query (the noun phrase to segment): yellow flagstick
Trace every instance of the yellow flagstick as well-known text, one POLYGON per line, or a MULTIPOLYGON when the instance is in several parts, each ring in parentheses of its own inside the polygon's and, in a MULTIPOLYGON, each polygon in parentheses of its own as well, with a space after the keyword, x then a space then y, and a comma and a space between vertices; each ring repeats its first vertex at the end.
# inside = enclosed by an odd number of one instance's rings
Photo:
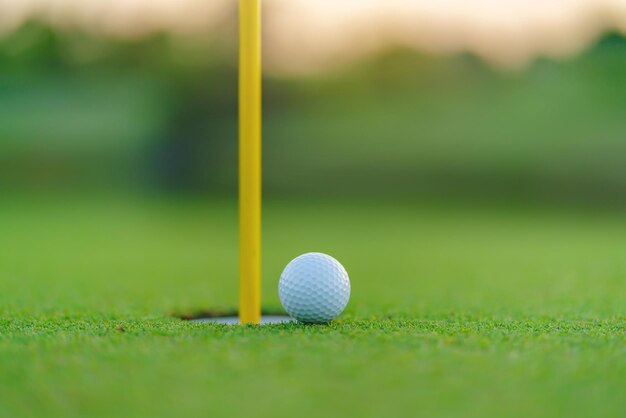
POLYGON ((241 323, 260 324, 261 238, 261 35, 261 0, 240 0, 239 21, 239 195, 240 285, 239 318, 241 323))

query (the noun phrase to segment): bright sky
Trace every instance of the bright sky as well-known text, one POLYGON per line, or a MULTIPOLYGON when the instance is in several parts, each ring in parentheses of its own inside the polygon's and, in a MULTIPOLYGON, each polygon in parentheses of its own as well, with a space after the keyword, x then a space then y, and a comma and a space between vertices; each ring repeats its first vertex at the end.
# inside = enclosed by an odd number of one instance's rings
MULTIPOLYGON (((495 64, 507 67, 521 67, 537 56, 566 56, 580 51, 608 29, 626 32, 626 0, 306 0, 264 0, 264 57, 267 69, 282 72, 314 71, 349 61, 392 44, 408 46, 419 50, 440 53, 470 51, 495 64)), ((10 31, 29 18, 38 17, 55 25, 76 27, 91 31, 124 37, 137 37, 162 29, 184 34, 199 34, 218 38, 231 36, 238 0, 0 0, 0 30, 10 31)))

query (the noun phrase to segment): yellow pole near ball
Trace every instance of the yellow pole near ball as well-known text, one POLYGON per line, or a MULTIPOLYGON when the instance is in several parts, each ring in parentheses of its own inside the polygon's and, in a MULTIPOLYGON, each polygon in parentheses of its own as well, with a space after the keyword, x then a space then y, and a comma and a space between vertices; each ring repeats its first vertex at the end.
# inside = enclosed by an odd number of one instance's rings
POLYGON ((239 319, 242 324, 259 324, 261 313, 260 301, 261 261, 261 71, 261 0, 240 0, 239 21, 239 194, 240 286, 239 319))

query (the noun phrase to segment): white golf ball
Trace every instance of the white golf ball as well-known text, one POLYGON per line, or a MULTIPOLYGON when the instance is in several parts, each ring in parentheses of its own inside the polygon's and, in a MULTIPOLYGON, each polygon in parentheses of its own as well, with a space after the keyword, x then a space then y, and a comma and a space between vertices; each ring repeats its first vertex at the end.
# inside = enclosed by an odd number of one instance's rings
POLYGON ((320 253, 306 253, 292 260, 282 272, 279 283, 279 296, 284 309, 296 320, 306 323, 326 323, 337 317, 344 309, 349 301, 350 293, 350 283, 348 275, 343 266, 335 259, 328 255, 320 253))

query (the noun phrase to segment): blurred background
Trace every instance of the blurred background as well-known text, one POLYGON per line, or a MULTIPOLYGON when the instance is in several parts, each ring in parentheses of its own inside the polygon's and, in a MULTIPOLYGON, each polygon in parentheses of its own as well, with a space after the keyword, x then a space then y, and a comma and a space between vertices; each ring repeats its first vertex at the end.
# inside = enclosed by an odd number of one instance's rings
MULTIPOLYGON (((390 305, 409 315, 474 309, 528 309, 533 300, 536 312, 563 311, 585 306, 620 307, 623 276, 609 268, 623 258, 623 210, 626 205, 626 4, 622 1, 549 1, 538 4, 521 1, 432 2, 419 0, 359 1, 264 0, 263 4, 264 80, 264 307, 281 310, 275 289, 283 266, 299 253, 322 250, 339 258, 359 283, 348 310, 361 315, 384 312, 390 305)), ((237 300, 237 0, 109 0, 0 0, 0 231, 12 244, 0 257, 5 308, 73 311, 174 313, 215 307, 233 309, 237 300)))
MULTIPOLYGON (((266 196, 364 196, 370 198, 498 199, 572 204, 619 205, 626 203, 626 39, 626 3, 620 0, 527 3, 523 1, 431 2, 418 0, 356 1, 265 0, 264 7, 264 183, 266 196)), ((3 0, 0 4, 0 185, 4 191, 123 191, 235 196, 237 168, 237 2, 230 0, 196 1, 3 0)))

